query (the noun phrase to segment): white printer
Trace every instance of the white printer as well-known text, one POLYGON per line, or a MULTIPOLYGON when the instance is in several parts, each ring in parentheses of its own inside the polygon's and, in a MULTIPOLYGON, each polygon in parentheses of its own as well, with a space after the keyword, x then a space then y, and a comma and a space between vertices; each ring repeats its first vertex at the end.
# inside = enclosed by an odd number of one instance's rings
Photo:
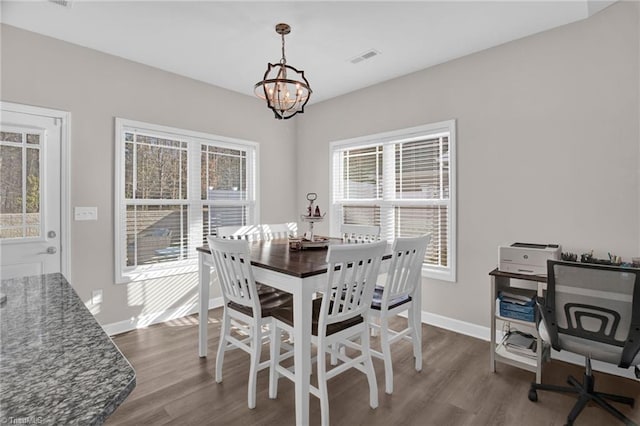
POLYGON ((499 270, 505 272, 532 275, 547 275, 547 260, 560 260, 561 256, 561 247, 557 244, 544 244, 522 243, 517 242, 507 246, 499 246, 499 270))

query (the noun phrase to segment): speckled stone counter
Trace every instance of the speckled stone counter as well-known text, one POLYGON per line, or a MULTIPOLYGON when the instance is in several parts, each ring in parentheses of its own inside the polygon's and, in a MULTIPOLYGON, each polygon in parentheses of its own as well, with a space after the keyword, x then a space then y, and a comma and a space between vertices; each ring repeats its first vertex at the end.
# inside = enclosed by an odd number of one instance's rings
POLYGON ((136 383, 135 372, 129 363, 85 306, 62 274, 49 274, 1 281, 0 290, 8 298, 0 307, 0 424, 100 425, 121 404, 134 388, 136 383))

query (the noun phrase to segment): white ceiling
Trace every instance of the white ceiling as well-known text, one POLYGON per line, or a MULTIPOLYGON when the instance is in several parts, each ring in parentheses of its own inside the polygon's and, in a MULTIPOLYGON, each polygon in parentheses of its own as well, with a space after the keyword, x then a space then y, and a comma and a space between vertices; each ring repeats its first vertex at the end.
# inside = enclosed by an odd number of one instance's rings
POLYGON ((547 1, 433 1, 387 2, 341 1, 315 2, 302 0, 285 2, 157 1, 104 1, 72 0, 69 8, 46 1, 3 1, 0 11, 0 21, 18 27, 145 64, 252 96, 254 84, 262 78, 268 62, 279 62, 281 51, 280 36, 273 31, 276 23, 285 22, 291 25, 292 33, 286 37, 286 53, 288 64, 304 70, 313 91, 310 103, 321 101, 497 45, 588 17, 612 3, 581 0, 547 1), (371 49, 381 53, 356 65, 349 60, 371 49))

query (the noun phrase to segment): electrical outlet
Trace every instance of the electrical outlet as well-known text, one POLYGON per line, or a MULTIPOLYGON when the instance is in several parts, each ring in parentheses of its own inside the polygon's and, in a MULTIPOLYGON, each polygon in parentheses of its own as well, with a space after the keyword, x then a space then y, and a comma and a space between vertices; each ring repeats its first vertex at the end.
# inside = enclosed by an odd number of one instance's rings
POLYGON ((74 219, 77 221, 93 221, 97 220, 97 207, 74 207, 74 219))
POLYGON ((103 299, 103 293, 102 289, 97 289, 99 290, 93 290, 92 295, 92 304, 94 305, 101 304, 103 299))

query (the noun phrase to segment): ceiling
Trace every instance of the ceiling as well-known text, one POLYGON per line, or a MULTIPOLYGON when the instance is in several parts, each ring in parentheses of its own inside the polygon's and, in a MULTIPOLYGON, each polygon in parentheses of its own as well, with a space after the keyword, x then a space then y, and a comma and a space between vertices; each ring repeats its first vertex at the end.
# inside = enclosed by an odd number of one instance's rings
POLYGON ((406 2, 324 1, 253 2, 241 1, 105 1, 73 0, 65 7, 50 1, 1 1, 1 22, 182 75, 244 94, 253 96, 253 85, 262 78, 268 62, 279 62, 281 54, 280 36, 273 29, 280 21, 290 24, 293 31, 285 38, 287 63, 304 71, 313 91, 310 103, 324 100, 520 38, 589 17, 614 1, 597 2, 582 0, 544 1, 414 1, 406 2), (380 54, 354 64, 351 60, 373 49, 380 54))

